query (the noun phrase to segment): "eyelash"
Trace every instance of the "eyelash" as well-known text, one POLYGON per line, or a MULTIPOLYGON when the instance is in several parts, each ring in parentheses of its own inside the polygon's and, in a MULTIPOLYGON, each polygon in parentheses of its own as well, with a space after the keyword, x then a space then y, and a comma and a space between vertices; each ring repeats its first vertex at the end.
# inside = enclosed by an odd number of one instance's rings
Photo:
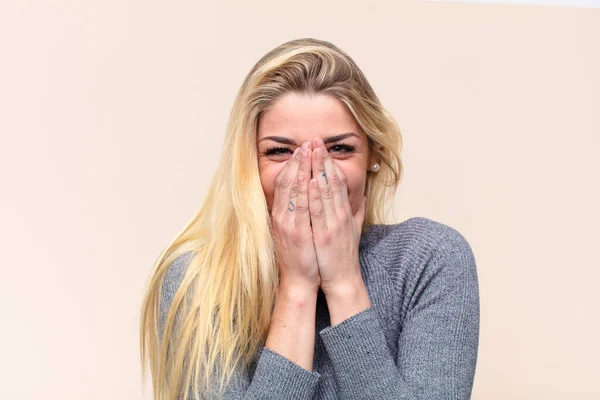
MULTIPOLYGON (((287 152, 292 153, 291 149, 287 147, 276 146, 268 149, 263 152, 264 155, 282 155, 287 152)), ((337 144, 332 146, 327 150, 338 147, 342 150, 335 153, 342 153, 340 154, 353 153, 355 150, 355 146, 351 145, 343 144, 337 144)))

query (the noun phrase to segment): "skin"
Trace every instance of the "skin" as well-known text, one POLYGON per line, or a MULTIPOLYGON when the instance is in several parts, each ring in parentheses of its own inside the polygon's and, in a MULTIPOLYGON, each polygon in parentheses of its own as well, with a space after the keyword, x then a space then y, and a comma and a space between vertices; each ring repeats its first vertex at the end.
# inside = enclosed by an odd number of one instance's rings
POLYGON ((356 134, 339 141, 324 144, 329 153, 347 180, 348 199, 354 215, 358 210, 364 195, 368 168, 376 162, 370 154, 367 138, 344 103, 330 95, 318 94, 313 98, 303 94, 289 93, 278 99, 267 111, 262 114, 258 124, 257 146, 259 154, 258 161, 259 172, 262 186, 269 209, 272 209, 276 178, 296 148, 302 146, 302 142, 309 141, 313 149, 313 139, 320 138, 325 140, 329 137, 351 132, 356 134), (284 144, 272 139, 267 138, 271 136, 288 137, 294 144, 284 144), (286 148, 274 154, 266 155, 267 150, 275 146, 286 148), (354 146, 355 150, 351 153, 345 152, 341 144, 354 146))
POLYGON ((343 103, 334 97, 321 94, 312 97, 292 92, 280 98, 259 118, 257 139, 259 172, 262 186, 272 218, 280 257, 280 277, 283 287, 301 286, 313 290, 320 286, 327 298, 332 324, 338 323, 370 306, 367 290, 361 277, 358 250, 360 230, 365 214, 367 167, 374 161, 370 153, 367 138, 343 103), (272 147, 280 147, 273 154, 272 147), (277 186, 276 182, 288 182, 277 186))

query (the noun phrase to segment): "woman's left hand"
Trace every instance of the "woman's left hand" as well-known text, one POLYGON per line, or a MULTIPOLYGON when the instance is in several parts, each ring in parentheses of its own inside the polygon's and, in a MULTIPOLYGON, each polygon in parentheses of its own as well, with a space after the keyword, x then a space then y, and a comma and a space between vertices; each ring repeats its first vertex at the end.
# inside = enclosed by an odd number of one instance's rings
POLYGON ((321 277, 321 288, 326 295, 331 292, 350 288, 362 281, 359 260, 359 245, 362 226, 365 216, 366 196, 357 211, 354 215, 348 199, 347 179, 326 150, 321 138, 313 140, 312 169, 313 178, 309 183, 308 191, 309 199, 309 208, 317 260, 321 277))

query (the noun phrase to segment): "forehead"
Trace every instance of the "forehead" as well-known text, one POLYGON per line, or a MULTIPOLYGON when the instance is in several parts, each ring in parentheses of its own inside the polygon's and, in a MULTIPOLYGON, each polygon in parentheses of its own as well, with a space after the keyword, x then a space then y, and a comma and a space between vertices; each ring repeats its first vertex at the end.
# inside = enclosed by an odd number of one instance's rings
POLYGON ((317 137, 326 137, 348 132, 354 132, 362 139, 364 135, 353 116, 344 103, 330 95, 318 94, 313 97, 306 94, 289 93, 276 100, 261 116, 258 123, 257 140, 270 135, 286 136, 294 139, 299 142, 317 137))

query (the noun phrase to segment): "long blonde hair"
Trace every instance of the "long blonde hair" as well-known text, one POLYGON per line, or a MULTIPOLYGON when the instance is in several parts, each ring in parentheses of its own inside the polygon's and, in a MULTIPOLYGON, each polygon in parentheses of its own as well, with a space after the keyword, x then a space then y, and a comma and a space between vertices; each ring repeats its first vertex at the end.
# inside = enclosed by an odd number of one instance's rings
POLYGON ((198 211, 157 259, 147 286, 141 311, 140 336, 142 380, 146 374, 146 361, 150 362, 154 399, 174 400, 193 391, 195 398, 215 390, 222 394, 237 367, 244 371, 256 360, 257 352, 265 344, 279 282, 278 269, 269 213, 259 177, 256 141, 257 123, 261 114, 281 95, 291 92, 333 95, 346 105, 368 138, 370 152, 375 152, 381 168, 377 173, 368 173, 366 188, 367 206, 363 232, 372 224, 385 223, 385 207, 401 179, 402 165, 400 160, 401 140, 400 130, 394 119, 383 107, 361 70, 345 52, 329 42, 310 38, 303 38, 283 43, 262 57, 249 72, 237 94, 228 123, 222 156, 205 198, 198 211), (192 256, 184 276, 169 309, 163 331, 159 332, 159 304, 164 277, 174 259, 189 251, 192 256), (219 371, 217 388, 211 383, 214 372, 219 371))

